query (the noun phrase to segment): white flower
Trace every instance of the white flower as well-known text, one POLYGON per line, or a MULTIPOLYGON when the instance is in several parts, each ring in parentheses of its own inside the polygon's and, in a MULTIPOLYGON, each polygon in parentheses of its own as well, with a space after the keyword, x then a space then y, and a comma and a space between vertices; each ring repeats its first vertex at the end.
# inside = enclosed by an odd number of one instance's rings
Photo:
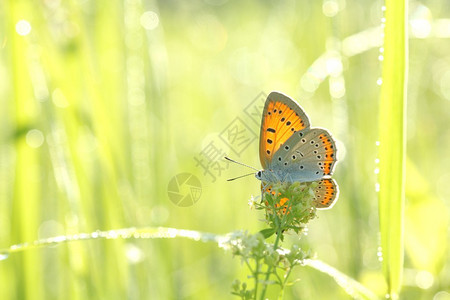
POLYGON ((252 194, 251 199, 248 200, 248 204, 252 210, 253 209, 256 207, 257 201, 255 199, 253 195, 252 194))

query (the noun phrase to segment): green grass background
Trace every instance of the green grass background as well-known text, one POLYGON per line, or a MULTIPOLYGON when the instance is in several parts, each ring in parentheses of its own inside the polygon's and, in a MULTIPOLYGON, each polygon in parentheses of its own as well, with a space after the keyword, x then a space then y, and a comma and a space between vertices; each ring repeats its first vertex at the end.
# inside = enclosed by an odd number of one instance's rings
MULTIPOLYGON (((164 226, 197 230, 223 234, 240 228, 254 232, 263 228, 262 213, 248 209, 247 199, 259 193, 259 182, 251 177, 228 183, 225 179, 247 172, 243 167, 231 165, 213 182, 193 160, 212 141, 238 160, 259 168, 258 143, 256 139, 239 156, 221 144, 218 135, 238 116, 257 134, 259 127, 243 111, 262 92, 279 90, 297 99, 309 115, 313 126, 326 127, 339 141, 340 159, 335 175, 341 190, 339 201, 332 210, 320 212, 299 244, 316 252, 318 258, 356 279, 383 297, 386 288, 377 255, 380 244, 377 194, 375 190, 378 148, 380 88, 376 81, 381 75, 380 49, 381 33, 372 29, 381 26, 381 1, 277 1, 251 2, 218 0, 192 1, 50 1, 11 0, 0 2, 0 248, 23 242, 59 235, 127 227, 164 226), (181 172, 196 174, 202 183, 202 197, 191 207, 176 207, 167 196, 167 184, 172 177, 181 172), (31 32, 23 37, 17 33, 16 26, 21 19, 31 24, 31 32)), ((186 240, 134 240, 80 241, 54 247, 17 253, 0 262, 0 290, 5 299, 170 299, 228 298, 232 279, 245 280, 247 272, 240 262, 214 245, 186 240)), ((405 226, 405 260, 402 295, 406 299, 450 299, 449 237, 448 233, 450 142, 450 34, 444 25, 450 17, 450 8, 444 0, 431 3, 412 2, 409 6, 411 23, 408 85, 405 226)), ((307 267, 295 271, 293 277, 302 279, 286 291, 286 299, 346 299, 351 298, 330 277, 307 267)), ((292 234, 286 243, 299 242, 292 234)))

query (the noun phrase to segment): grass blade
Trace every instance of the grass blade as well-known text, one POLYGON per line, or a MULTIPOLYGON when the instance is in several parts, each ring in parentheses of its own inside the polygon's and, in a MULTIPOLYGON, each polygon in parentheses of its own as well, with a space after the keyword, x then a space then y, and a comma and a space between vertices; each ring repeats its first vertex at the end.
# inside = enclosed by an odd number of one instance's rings
POLYGON ((328 275, 332 277, 336 282, 340 286, 344 289, 346 293, 356 299, 377 299, 377 296, 370 290, 354 279, 348 276, 329 265, 319 260, 315 259, 308 259, 304 261, 305 265, 315 269, 328 275))
POLYGON ((405 164, 405 152, 406 148, 405 137, 405 120, 407 69, 407 50, 406 1, 387 0, 385 14, 386 20, 384 46, 384 55, 380 107, 380 163, 379 182, 380 186, 379 195, 379 211, 381 238, 381 244, 383 252, 383 270, 388 286, 388 293, 394 299, 398 298, 401 284, 403 261, 403 231, 405 164))

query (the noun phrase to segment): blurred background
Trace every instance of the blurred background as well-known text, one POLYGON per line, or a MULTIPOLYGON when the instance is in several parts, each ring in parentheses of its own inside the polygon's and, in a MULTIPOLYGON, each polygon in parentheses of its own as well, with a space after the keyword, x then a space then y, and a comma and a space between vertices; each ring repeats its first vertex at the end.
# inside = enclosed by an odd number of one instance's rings
MULTIPOLYGON (((129 227, 164 226, 222 234, 241 229, 255 232, 265 227, 262 212, 248 208, 249 197, 259 195, 259 182, 252 176, 228 183, 226 179, 247 173, 249 169, 223 161, 224 154, 260 169, 258 146, 260 116, 266 95, 276 89, 298 100, 310 117, 313 126, 327 128, 339 142, 339 160, 334 177, 340 185, 340 199, 331 211, 320 211, 303 238, 291 234, 284 245, 296 243, 316 253, 318 258, 351 276, 382 296, 385 288, 381 272, 376 185, 377 162, 378 110, 382 54, 382 1, 329 0, 319 1, 261 1, 255 2, 223 0, 168 1, 17 0, 0 2, 0 248, 48 237, 129 227)), ((247 269, 216 245, 186 240, 132 240, 82 241, 15 254, 0 263, 0 288, 3 299, 229 299, 232 280, 247 281, 247 269)), ((407 165, 405 227, 404 299, 450 299, 449 230, 450 182, 450 4, 446 1, 409 1, 410 17, 407 165)), ((351 298, 329 277, 307 267, 298 268, 291 278, 301 280, 286 290, 286 299, 346 299, 351 298)))

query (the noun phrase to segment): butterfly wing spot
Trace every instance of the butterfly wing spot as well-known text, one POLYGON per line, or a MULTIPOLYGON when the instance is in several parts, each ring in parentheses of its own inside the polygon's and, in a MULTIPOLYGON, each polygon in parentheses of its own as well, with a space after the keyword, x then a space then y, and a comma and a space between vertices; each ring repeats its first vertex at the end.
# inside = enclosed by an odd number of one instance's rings
POLYGON ((284 148, 287 152, 290 148, 287 144, 284 148))
MULTIPOLYGON (((282 117, 280 121, 283 122, 285 121, 285 117, 282 117)), ((281 111, 280 110, 280 112, 281 112, 281 111)))
POLYGON ((269 156, 271 152, 272 151, 268 150, 266 152, 269 156))
POLYGON ((267 139, 267 143, 272 144, 274 142, 270 139, 267 139))
POLYGON ((281 161, 283 159, 280 157, 278 157, 278 161, 281 161))
POLYGON ((293 154, 292 159, 295 160, 296 158, 295 154, 294 156, 293 154))
POLYGON ((275 133, 277 131, 273 128, 267 128, 267 131, 273 133, 275 133))

